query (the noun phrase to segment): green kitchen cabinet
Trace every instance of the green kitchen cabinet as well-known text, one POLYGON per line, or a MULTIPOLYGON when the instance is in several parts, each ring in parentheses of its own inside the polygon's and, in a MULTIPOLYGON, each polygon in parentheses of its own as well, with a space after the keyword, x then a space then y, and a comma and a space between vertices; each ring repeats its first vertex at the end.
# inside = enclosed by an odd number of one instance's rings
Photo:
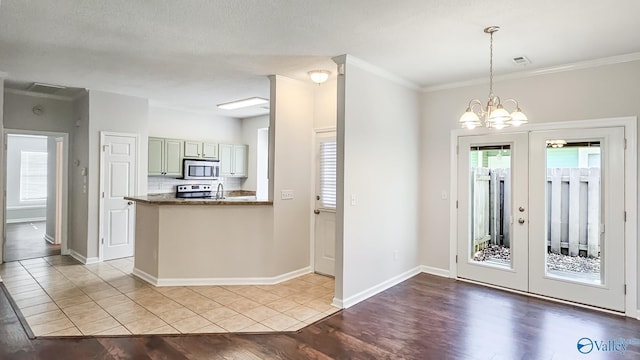
POLYGON ((220 174, 220 176, 233 177, 248 177, 248 145, 234 144, 219 144, 220 174))
POLYGON ((157 175, 182 176, 182 160, 184 153, 184 140, 170 139, 153 137, 149 137, 148 144, 148 175, 151 176, 157 175))

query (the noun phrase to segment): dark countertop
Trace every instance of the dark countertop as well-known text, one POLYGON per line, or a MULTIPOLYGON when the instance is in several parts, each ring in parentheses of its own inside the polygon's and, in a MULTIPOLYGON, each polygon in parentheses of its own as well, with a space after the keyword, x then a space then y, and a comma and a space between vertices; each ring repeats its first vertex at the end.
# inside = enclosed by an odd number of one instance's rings
POLYGON ((273 201, 262 200, 258 200, 253 196, 239 196, 227 197, 221 200, 209 199, 198 199, 176 198, 174 193, 169 193, 167 194, 152 194, 144 196, 124 197, 124 199, 143 203, 161 205, 273 205, 273 201))

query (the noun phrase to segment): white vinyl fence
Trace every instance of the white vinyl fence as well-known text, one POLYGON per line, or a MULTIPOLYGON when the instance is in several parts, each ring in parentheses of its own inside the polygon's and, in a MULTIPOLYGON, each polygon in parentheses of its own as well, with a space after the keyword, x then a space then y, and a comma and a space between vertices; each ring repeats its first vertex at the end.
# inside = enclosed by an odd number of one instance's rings
MULTIPOLYGON (((552 253, 599 257, 600 213, 600 168, 552 168, 547 171, 546 213, 547 217, 547 245, 552 253)), ((492 244, 509 247, 511 215, 508 210, 510 202, 510 169, 472 168, 471 173, 471 196, 473 200, 472 215, 473 220, 472 235, 475 251, 492 244)))

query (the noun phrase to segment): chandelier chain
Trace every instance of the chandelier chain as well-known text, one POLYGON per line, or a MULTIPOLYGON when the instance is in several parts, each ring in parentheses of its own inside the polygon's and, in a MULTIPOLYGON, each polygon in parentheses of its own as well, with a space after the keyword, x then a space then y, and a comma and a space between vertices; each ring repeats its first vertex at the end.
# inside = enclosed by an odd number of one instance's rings
POLYGON ((494 97, 493 92, 493 32, 490 32, 490 88, 489 99, 491 99, 494 97))

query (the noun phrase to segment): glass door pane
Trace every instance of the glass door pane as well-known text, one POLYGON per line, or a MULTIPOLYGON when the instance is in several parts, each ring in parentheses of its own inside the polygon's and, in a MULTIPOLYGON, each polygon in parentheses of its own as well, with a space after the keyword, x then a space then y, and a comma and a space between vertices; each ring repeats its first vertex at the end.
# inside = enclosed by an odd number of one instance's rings
POLYGON ((625 257, 624 253, 625 169, 624 128, 618 127, 599 128, 581 128, 530 132, 529 165, 530 176, 529 199, 530 211, 529 242, 529 292, 618 311, 625 310, 625 257))
POLYGON ((470 180, 469 185, 471 218, 470 247, 470 260, 488 265, 511 268, 510 232, 511 168, 511 148, 509 144, 488 146, 474 146, 469 149, 470 161, 470 180))
POLYGON ((602 204, 601 191, 601 164, 600 141, 581 141, 547 140, 546 157, 547 176, 546 187, 546 232, 547 238, 546 275, 567 280, 595 284, 602 284, 601 263, 600 251, 601 247, 600 229, 602 204))
POLYGON ((502 133, 497 134, 470 136, 462 136, 458 138, 458 159, 457 170, 458 174, 457 193, 457 273, 458 277, 524 291, 527 289, 528 247, 528 133, 502 133))

